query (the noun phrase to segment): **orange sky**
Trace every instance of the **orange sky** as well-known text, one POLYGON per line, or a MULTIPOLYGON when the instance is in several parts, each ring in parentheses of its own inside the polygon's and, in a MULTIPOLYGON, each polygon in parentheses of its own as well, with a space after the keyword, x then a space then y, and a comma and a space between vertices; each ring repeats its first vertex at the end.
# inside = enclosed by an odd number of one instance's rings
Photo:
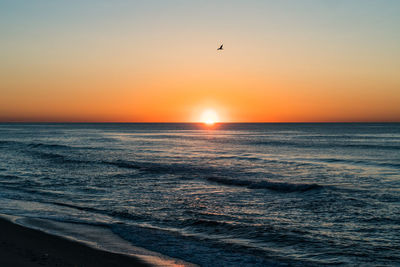
POLYGON ((131 3, 132 7, 147 13, 135 16, 126 12, 126 6, 121 4, 115 6, 101 5, 88 7, 70 4, 23 8, 17 4, 10 4, 0 9, 9 15, 0 19, 0 32, 3 37, 0 46, 0 121, 186 122, 199 121, 204 110, 211 109, 216 111, 220 120, 230 122, 310 122, 353 121, 400 121, 400 35, 394 30, 400 23, 396 11, 400 11, 400 4, 389 1, 386 7, 375 8, 358 1, 359 6, 343 3, 333 9, 320 1, 303 1, 313 7, 301 5, 296 10, 284 4, 262 4, 252 9, 235 2, 229 7, 186 4, 168 6, 157 1, 150 6, 131 3), (225 50, 217 53, 216 48, 223 42, 225 50))

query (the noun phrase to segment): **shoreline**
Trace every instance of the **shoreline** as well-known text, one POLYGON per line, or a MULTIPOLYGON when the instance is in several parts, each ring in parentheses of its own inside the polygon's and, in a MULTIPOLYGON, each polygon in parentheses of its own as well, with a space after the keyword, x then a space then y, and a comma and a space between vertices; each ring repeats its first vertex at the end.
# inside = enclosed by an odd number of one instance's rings
POLYGON ((134 266, 193 267, 197 265, 136 246, 114 234, 109 229, 98 226, 89 226, 84 224, 60 222, 44 219, 17 216, 4 214, 0 214, 0 266, 83 266, 87 267, 96 266, 134 266))
POLYGON ((0 217, 0 266, 88 266, 134 266, 143 267, 152 265, 145 262, 140 259, 130 255, 120 254, 98 249, 89 246, 83 243, 71 240, 34 229, 22 226, 3 217, 0 217))

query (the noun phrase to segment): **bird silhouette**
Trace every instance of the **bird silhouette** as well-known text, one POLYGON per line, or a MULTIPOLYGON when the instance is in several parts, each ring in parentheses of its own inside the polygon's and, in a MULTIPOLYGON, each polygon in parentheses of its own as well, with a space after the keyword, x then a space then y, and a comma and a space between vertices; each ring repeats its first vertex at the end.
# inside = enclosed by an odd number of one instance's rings
POLYGON ((223 44, 217 49, 218 50, 223 50, 223 44))

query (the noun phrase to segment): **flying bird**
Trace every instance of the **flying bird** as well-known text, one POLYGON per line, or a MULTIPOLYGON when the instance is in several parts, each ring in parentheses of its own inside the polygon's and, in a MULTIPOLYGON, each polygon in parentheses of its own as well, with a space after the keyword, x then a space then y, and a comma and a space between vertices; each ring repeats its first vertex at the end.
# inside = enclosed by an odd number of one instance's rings
POLYGON ((223 50, 223 44, 217 49, 218 50, 223 50))

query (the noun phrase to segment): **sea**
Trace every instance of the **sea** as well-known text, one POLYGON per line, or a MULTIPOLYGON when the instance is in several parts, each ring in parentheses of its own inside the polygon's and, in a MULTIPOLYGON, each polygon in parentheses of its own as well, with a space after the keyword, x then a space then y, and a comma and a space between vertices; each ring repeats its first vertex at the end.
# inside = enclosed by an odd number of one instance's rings
POLYGON ((0 128, 0 213, 20 218, 19 223, 85 241, 100 247, 113 247, 114 251, 125 253, 130 246, 172 259, 179 265, 192 264, 202 266, 321 266, 325 265, 372 266, 400 266, 400 123, 220 123, 208 126, 200 123, 1 123, 0 128), (103 229, 105 234, 98 234, 95 229, 103 229))

